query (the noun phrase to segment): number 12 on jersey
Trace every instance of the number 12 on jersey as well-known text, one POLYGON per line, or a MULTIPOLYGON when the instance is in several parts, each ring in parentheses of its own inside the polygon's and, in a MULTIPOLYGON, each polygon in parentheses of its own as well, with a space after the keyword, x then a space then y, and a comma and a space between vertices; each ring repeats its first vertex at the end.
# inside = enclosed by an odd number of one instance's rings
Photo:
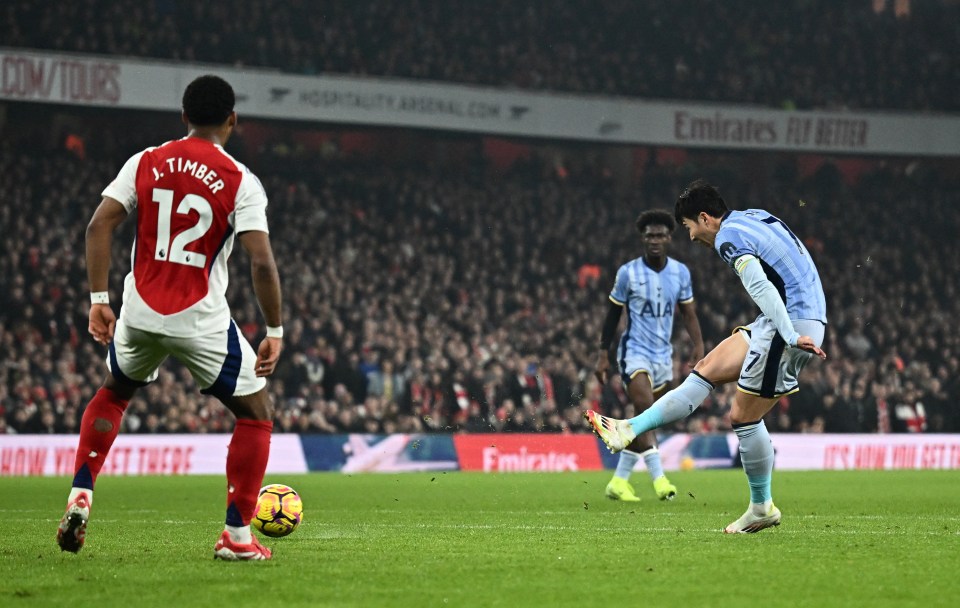
POLYGON ((152 200, 159 204, 157 223, 157 233, 155 259, 200 268, 206 265, 207 255, 186 250, 187 246, 203 237, 211 227, 213 219, 213 211, 209 202, 201 196, 194 194, 186 194, 177 207, 176 214, 188 215, 192 209, 199 214, 198 223, 178 234, 171 243, 171 221, 173 212, 174 190, 154 188, 152 200))

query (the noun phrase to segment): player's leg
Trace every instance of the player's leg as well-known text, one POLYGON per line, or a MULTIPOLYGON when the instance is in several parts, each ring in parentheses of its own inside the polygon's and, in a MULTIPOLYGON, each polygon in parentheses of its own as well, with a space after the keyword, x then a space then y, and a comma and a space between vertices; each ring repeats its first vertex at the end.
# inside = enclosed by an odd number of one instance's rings
POLYGON ((620 421, 602 416, 590 410, 585 415, 595 431, 613 452, 621 451, 638 435, 686 417, 696 410, 715 387, 736 380, 747 352, 748 343, 744 336, 745 328, 738 328, 734 333, 719 344, 698 363, 691 374, 676 388, 666 393, 649 408, 633 418, 620 421))
POLYGON ((109 373, 102 386, 88 404, 81 419, 79 440, 75 460, 74 475, 65 513, 58 526, 57 541, 62 550, 78 552, 84 544, 87 524, 93 500, 94 485, 118 434, 123 414, 136 389, 157 378, 157 370, 165 355, 149 334, 131 329, 121 322, 116 325, 114 340, 109 346, 107 362, 109 373))
POLYGON ((212 334, 185 339, 166 339, 172 354, 187 367, 204 393, 217 397, 236 416, 236 423, 228 449, 226 464, 227 483, 225 528, 215 547, 215 557, 231 560, 258 560, 271 558, 270 550, 263 547, 251 533, 250 526, 268 460, 272 428, 273 406, 264 379, 256 376, 254 369, 256 354, 232 321, 226 330, 212 334))
POLYGON ((215 557, 231 560, 236 559, 270 559, 271 551, 261 546, 250 530, 250 523, 256 511, 256 505, 269 457, 271 435, 273 427, 273 403, 265 387, 252 394, 221 397, 222 401, 236 417, 236 424, 228 449, 226 464, 227 486, 227 507, 224 530, 215 549, 215 557), (250 547, 251 544, 255 549, 252 553, 250 547))
MULTIPOLYGON (((669 480, 664 473, 658 445, 655 442, 651 447, 642 451, 639 455, 643 458, 654 487, 655 492, 660 500, 671 500, 677 495, 677 488, 669 480)), ((652 393, 652 400, 660 399, 667 391, 669 387, 669 383, 665 382, 654 389, 652 393)), ((655 436, 654 431, 649 431, 643 435, 651 436, 655 440, 655 436)))
MULTIPOLYGON (((635 438, 619 455, 618 463, 613 476, 606 486, 605 493, 608 498, 629 502, 636 502, 640 501, 629 479, 638 461, 643 457, 647 461, 647 456, 652 450, 656 450, 656 438, 654 433, 650 431, 635 438)), ((646 369, 638 369, 629 374, 622 374, 627 394, 636 411, 642 411, 649 407, 654 400, 651 377, 646 369)), ((659 465, 658 453, 655 465, 659 465)))
MULTIPOLYGON (((723 530, 728 533, 754 532, 780 524, 781 511, 773 504, 771 487, 774 453, 772 443, 763 418, 781 397, 798 391, 798 374, 812 358, 811 354, 801 350, 787 347, 769 320, 762 318, 753 324, 750 348, 742 369, 731 413, 731 422, 738 437, 741 460, 750 490, 750 505, 741 517, 723 530)), ((819 347, 823 337, 823 325, 818 322, 794 321, 797 330, 813 337, 819 347)))
POLYGON ((741 461, 750 489, 750 505, 742 516, 723 530, 727 533, 755 532, 771 526, 779 525, 781 517, 779 509, 772 503, 771 480, 774 458, 774 452, 771 439, 762 419, 780 397, 770 398, 738 391, 735 397, 731 412, 731 422, 738 437, 741 461))
POLYGON ((697 363, 690 375, 676 388, 668 392, 654 403, 649 409, 628 421, 634 432, 641 433, 687 417, 697 409, 715 387, 736 380, 747 351, 747 342, 740 331, 735 331, 697 363))
MULTIPOLYGON (((655 433, 651 430, 638 435, 620 454, 617 474, 621 475, 620 466, 626 461, 629 467, 625 472, 627 480, 638 459, 643 459, 657 495, 661 500, 667 500, 675 497, 677 490, 664 474, 655 433)), ((657 363, 653 364, 651 374, 637 375, 628 386, 628 395, 637 412, 645 411, 666 392, 669 382, 672 378, 672 361, 667 361, 662 364, 657 363), (641 384, 641 379, 648 380, 641 384)))

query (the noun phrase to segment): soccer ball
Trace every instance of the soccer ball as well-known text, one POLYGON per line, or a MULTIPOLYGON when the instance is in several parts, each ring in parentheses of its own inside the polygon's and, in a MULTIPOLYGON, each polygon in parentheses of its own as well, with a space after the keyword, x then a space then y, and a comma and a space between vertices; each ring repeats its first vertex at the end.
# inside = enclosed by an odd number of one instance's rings
POLYGON ((287 485, 279 484, 270 484, 260 489, 255 515, 251 523, 258 530, 267 536, 276 538, 286 536, 293 532, 298 526, 302 520, 303 509, 302 502, 297 492, 287 485))

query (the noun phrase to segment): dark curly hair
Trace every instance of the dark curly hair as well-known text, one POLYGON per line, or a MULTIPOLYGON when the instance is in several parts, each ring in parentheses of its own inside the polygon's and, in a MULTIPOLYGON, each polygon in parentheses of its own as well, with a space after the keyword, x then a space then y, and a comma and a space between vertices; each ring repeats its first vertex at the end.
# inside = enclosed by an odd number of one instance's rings
POLYGON ((642 212, 636 221, 637 230, 642 233, 647 226, 652 225, 661 225, 667 228, 671 234, 676 228, 676 223, 671 215, 668 211, 661 209, 655 209, 642 212))
POLYGON ((197 126, 215 126, 223 124, 234 110, 235 98, 234 89, 223 79, 214 75, 203 75, 192 81, 185 89, 182 101, 183 110, 190 124, 197 126))
POLYGON ((701 179, 691 182, 679 196, 676 202, 675 217, 677 223, 682 223, 683 218, 696 219, 702 211, 713 217, 723 217, 728 210, 727 206, 716 187, 701 179))

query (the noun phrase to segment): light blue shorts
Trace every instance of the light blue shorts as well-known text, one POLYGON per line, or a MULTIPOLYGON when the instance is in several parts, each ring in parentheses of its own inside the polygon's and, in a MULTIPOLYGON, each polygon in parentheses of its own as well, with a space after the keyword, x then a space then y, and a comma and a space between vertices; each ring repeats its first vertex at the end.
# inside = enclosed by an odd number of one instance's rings
POLYGON ((642 373, 646 374, 654 392, 661 390, 673 380, 673 363, 672 358, 660 359, 653 359, 642 356, 630 356, 620 364, 620 372, 624 386, 629 386, 630 382, 638 375, 642 373))
MULTIPOLYGON (((799 391, 797 376, 815 355, 801 349, 787 346, 770 319, 762 314, 750 325, 735 328, 734 333, 739 332, 750 346, 742 366, 738 383, 738 389, 743 392, 768 398, 777 398, 799 391)), ((800 334, 811 337, 819 348, 822 344, 826 326, 819 320, 793 320, 793 326, 800 334)))

